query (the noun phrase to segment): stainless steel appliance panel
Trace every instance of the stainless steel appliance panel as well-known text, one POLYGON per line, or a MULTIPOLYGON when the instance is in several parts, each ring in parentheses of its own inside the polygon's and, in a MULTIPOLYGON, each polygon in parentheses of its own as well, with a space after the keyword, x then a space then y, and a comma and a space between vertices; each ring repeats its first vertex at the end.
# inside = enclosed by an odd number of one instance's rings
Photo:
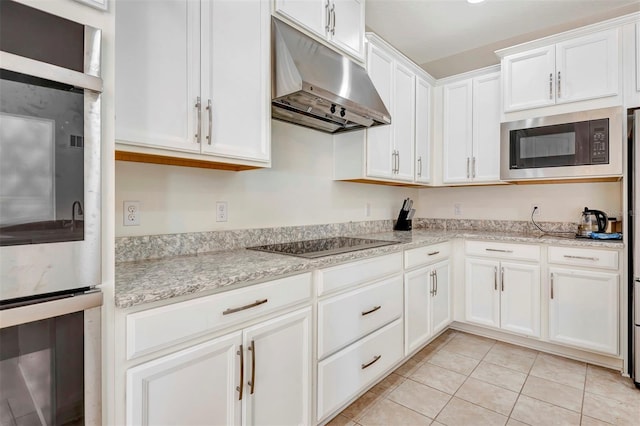
POLYGON ((501 124, 500 171, 501 180, 510 181, 526 181, 565 178, 614 177, 621 177, 623 172, 622 144, 623 140, 623 112, 622 108, 616 107, 592 110, 509 122, 501 124), (593 164, 566 166, 532 168, 512 169, 510 158, 511 152, 510 131, 520 129, 533 129, 548 126, 557 126, 565 124, 596 120, 609 119, 609 159, 608 164, 593 164))

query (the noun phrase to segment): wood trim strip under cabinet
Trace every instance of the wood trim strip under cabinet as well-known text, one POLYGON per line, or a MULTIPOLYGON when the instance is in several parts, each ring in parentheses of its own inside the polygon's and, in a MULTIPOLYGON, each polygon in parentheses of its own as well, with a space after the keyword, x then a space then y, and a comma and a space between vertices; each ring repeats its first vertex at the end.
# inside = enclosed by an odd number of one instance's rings
POLYGON ((199 160, 149 154, 135 153, 115 150, 115 161, 121 161, 136 162, 167 165, 187 167, 214 169, 233 171, 244 171, 262 168, 263 167, 244 165, 234 164, 218 162, 199 160))

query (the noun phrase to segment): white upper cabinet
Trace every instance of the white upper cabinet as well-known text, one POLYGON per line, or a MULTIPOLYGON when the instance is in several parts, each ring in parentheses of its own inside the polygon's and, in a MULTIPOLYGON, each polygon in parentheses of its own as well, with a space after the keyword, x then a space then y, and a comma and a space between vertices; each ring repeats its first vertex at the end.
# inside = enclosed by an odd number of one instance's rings
POLYGON ((636 91, 640 93, 640 23, 637 23, 635 27, 636 37, 636 91))
POLYGON ((394 134, 393 139, 396 155, 395 178, 400 180, 413 181, 414 177, 415 121, 415 74, 401 63, 396 62, 395 70, 394 111, 392 116, 394 121, 392 125, 394 134))
POLYGON ((362 132, 347 132, 334 135, 334 179, 345 180, 387 183, 398 183, 415 186, 429 183, 431 179, 430 128, 431 85, 427 74, 374 34, 368 33, 367 38, 367 71, 375 88, 391 116, 391 124, 371 127, 362 132))
POLYGON ((619 66, 618 29, 611 29, 565 41, 552 45, 506 56, 502 60, 504 99, 504 112, 514 111, 617 95, 619 91, 619 66))
POLYGON ((270 23, 268 19, 268 3, 259 0, 243 1, 215 1, 202 1, 201 59, 202 65, 202 119, 204 136, 201 143, 203 153, 226 157, 265 160, 269 160, 270 116, 270 82, 269 77, 270 49, 270 23))
POLYGON ((275 0, 275 13, 292 23, 311 32, 347 53, 360 60, 364 59, 364 28, 365 6, 364 0, 275 0))
MULTIPOLYGON (((373 177, 392 178, 395 165, 395 152, 393 147, 392 132, 392 125, 382 125, 371 128, 365 131, 367 142, 366 146, 367 166, 367 175, 373 177)), ((394 75, 394 64, 393 57, 382 49, 370 43, 368 44, 367 65, 368 73, 376 89, 387 109, 392 115, 392 123, 395 118, 391 111, 394 83, 393 79, 394 75)))
POLYGON ((416 76, 415 104, 415 181, 421 183, 430 183, 431 179, 431 143, 430 130, 431 98, 431 85, 421 77, 416 76))
POLYGON ((117 150, 160 156, 179 157, 194 160, 261 167, 269 166, 270 154, 270 39, 269 2, 264 0, 233 1, 229 0, 170 0, 159 2, 143 0, 122 2, 118 5, 116 20, 116 128, 117 150))
POLYGON ((443 88, 443 183, 478 183, 499 181, 500 129, 500 73, 496 72, 447 84, 443 88))
POLYGON ((199 77, 200 36, 199 3, 181 0, 175 0, 153 4, 148 1, 128 1, 118 5, 116 19, 116 84, 115 97, 116 119, 116 140, 182 151, 200 152, 200 147, 197 140, 195 105, 201 91, 199 77))

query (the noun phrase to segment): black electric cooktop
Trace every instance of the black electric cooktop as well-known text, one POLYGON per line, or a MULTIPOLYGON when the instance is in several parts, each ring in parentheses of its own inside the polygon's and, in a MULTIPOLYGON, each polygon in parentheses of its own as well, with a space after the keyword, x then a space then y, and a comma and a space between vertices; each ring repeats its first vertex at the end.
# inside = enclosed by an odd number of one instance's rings
POLYGON ((247 247, 247 249, 281 254, 306 258, 315 258, 342 253, 396 244, 400 242, 361 238, 343 237, 335 237, 333 238, 327 238, 303 241, 299 241, 252 247, 247 247))

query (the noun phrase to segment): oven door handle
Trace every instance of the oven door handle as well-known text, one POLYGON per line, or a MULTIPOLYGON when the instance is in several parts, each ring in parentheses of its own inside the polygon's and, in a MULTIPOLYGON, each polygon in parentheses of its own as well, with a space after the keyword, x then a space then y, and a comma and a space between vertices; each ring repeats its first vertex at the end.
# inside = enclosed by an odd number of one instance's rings
POLYGON ((70 296, 60 299, 0 310, 0 329, 64 315, 76 312, 82 311, 103 305, 103 295, 101 290, 92 290, 83 294, 70 296))

